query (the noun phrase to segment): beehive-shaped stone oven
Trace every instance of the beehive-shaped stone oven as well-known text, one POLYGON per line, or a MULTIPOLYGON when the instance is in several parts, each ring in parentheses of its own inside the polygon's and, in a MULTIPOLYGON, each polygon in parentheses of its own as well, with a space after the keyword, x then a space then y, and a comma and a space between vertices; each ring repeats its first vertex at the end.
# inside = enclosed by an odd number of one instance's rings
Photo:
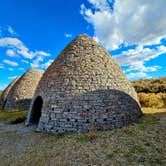
POLYGON ((34 95, 36 88, 40 80, 42 75, 43 75, 43 71, 36 69, 32 68, 27 71, 19 78, 11 89, 8 95, 7 100, 5 107, 5 109, 13 110, 14 109, 27 110, 30 108, 30 104, 34 95))
POLYGON ((0 109, 2 109, 2 111, 5 107, 7 101, 7 97, 11 89, 17 81, 19 78, 20 77, 18 77, 14 79, 6 88, 3 92, 1 96, 0 97, 0 109))
POLYGON ((80 35, 69 44, 49 67, 44 74, 38 86, 29 112, 28 123, 38 123, 38 129, 36 130, 50 132, 73 132, 77 131, 84 132, 91 130, 104 130, 122 127, 127 124, 134 121, 142 114, 139 105, 136 92, 116 62, 111 57, 102 46, 98 45, 95 41, 86 35, 80 35))

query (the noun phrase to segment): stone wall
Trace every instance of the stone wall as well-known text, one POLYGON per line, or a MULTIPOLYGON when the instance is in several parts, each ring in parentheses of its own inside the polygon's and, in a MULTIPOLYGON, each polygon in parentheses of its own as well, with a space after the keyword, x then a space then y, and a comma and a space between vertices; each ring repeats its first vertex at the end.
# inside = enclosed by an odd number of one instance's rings
POLYGON ((1 96, 0 97, 0 109, 4 109, 7 101, 7 97, 11 89, 17 81, 19 78, 20 77, 18 77, 14 79, 7 87, 3 92, 1 96))
POLYGON ((31 101, 34 95, 35 91, 40 79, 43 74, 43 71, 31 68, 31 69, 27 71, 24 75, 20 77, 10 91, 8 95, 7 103, 6 104, 5 109, 9 109, 10 110, 15 109, 28 110, 30 106, 31 101))
MULTIPOLYGON (((139 105, 136 92, 118 65, 105 50, 105 49, 98 44, 86 35, 81 35, 71 42, 61 53, 44 74, 38 86, 31 106, 32 110, 33 103, 38 96, 42 96, 43 102, 42 115, 38 127, 38 131, 55 132, 66 132, 79 131, 84 132, 91 130, 103 130, 121 127, 129 123, 134 121, 142 114, 139 105)), ((30 112, 28 121, 30 121, 31 114, 30 112)))

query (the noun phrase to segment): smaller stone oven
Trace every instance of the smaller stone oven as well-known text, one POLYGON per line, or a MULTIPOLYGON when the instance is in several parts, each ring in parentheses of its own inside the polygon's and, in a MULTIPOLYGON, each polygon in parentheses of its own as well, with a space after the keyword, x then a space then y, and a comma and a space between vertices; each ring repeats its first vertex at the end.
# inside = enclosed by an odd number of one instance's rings
POLYGON ((11 89, 9 93, 8 94, 7 100, 6 104, 4 108, 10 110, 18 109, 23 110, 28 110, 30 106, 31 101, 33 97, 37 86, 43 74, 43 71, 36 69, 32 68, 27 71, 19 78, 11 89))
POLYGON ((0 109, 4 110, 2 109, 4 109, 8 98, 8 94, 9 94, 11 89, 17 81, 19 78, 20 77, 18 77, 14 79, 7 87, 3 92, 0 98, 0 109))

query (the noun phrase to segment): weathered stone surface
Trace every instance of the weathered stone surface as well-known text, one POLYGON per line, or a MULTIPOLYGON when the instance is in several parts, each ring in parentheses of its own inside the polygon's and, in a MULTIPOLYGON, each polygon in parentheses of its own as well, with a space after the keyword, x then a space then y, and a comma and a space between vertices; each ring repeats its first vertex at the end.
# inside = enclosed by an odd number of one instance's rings
POLYGON ((118 65, 105 50, 102 46, 99 45, 89 37, 86 35, 80 35, 67 46, 45 72, 37 88, 34 98, 32 102, 28 120, 28 122, 31 122, 31 115, 33 104, 38 96, 42 97, 43 101, 42 114, 38 126, 38 131, 55 132, 67 132, 76 131, 85 132, 91 130, 104 130, 118 128, 136 120, 142 113, 139 106, 136 92, 118 65))
POLYGON ((0 109, 4 109, 6 104, 8 95, 11 89, 17 81, 19 78, 20 77, 18 77, 14 79, 7 87, 3 92, 0 98, 0 109))
POLYGON ((30 106, 31 101, 34 95, 35 91, 40 79, 43 74, 43 71, 32 68, 26 72, 19 78, 11 89, 8 95, 7 100, 5 107, 5 109, 11 109, 9 110, 15 109, 28 110, 30 106))

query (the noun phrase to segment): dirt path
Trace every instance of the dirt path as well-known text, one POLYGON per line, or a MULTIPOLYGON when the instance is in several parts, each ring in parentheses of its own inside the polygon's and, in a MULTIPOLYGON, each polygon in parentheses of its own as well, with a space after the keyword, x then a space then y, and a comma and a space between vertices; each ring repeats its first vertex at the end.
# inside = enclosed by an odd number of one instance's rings
POLYGON ((74 133, 70 134, 70 133, 61 135, 53 134, 49 134, 37 132, 33 132, 36 127, 32 126, 26 127, 24 124, 10 125, 0 123, 0 166, 34 166, 38 165, 43 166, 55 166, 59 165, 68 166, 74 166, 81 165, 79 166, 94 165, 111 165, 156 165, 154 166, 162 165, 166 165, 166 146, 165 142, 166 138, 166 111, 158 110, 146 109, 146 114, 137 122, 120 129, 107 131, 101 131, 93 132, 86 134, 74 133), (93 142, 91 138, 91 136, 93 136, 93 142))
POLYGON ((35 131, 37 126, 35 125, 29 126, 25 126, 25 124, 23 123, 13 125, 0 123, 0 130, 9 131, 14 131, 18 134, 22 134, 30 132, 35 131))

